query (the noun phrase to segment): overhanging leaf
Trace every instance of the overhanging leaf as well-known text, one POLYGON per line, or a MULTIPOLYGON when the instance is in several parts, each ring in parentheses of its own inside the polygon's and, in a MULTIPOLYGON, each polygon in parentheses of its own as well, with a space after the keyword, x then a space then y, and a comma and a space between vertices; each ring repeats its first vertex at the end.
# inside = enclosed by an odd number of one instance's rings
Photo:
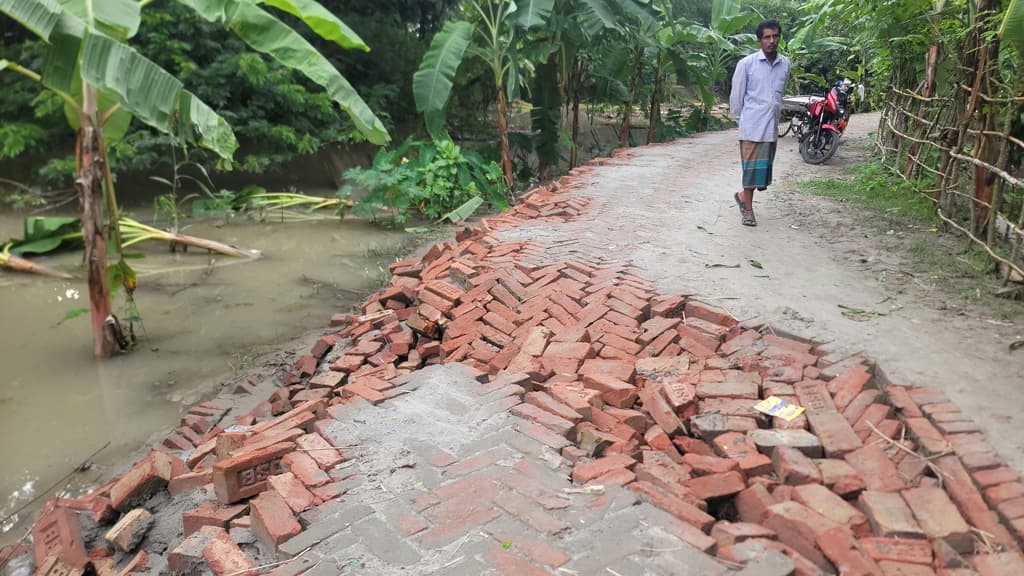
POLYGON ((1016 45, 1024 53, 1024 0, 1010 0, 1010 4, 1007 6, 1005 15, 999 29, 999 34, 1002 39, 1016 45))
POLYGON ((124 41, 136 34, 141 20, 139 2, 132 0, 57 0, 68 13, 72 14, 92 28, 97 29, 118 40, 124 41))
POLYGON ((0 0, 0 11, 24 26, 44 40, 48 40, 50 35, 60 19, 63 9, 55 0, 0 0))
POLYGON ((178 0, 183 4, 191 8, 200 16, 208 21, 222 23, 230 29, 251 48, 268 55, 278 62, 302 74, 323 88, 331 98, 349 115, 359 132, 372 143, 382 145, 390 139, 385 127, 351 85, 321 53, 295 30, 255 4, 230 0, 178 0))
POLYGON ((430 46, 413 78, 413 87, 417 110, 421 112, 438 111, 444 108, 450 95, 454 77, 471 39, 473 28, 469 22, 448 22, 433 38, 430 46))
POLYGON ((365 43, 355 32, 328 10, 314 0, 263 0, 265 4, 272 6, 299 18, 323 39, 331 41, 346 49, 355 49, 369 53, 370 49, 365 43))
POLYGON ((553 9, 554 4, 554 0, 524 0, 517 4, 517 9, 515 13, 516 19, 516 24, 525 29, 529 29, 534 27, 542 25, 547 21, 553 9))

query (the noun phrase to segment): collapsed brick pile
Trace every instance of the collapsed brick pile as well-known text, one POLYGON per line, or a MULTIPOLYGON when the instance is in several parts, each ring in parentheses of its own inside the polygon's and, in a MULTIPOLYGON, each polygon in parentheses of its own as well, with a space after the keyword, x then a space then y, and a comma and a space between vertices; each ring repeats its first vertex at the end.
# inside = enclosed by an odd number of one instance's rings
MULTIPOLYGON (((573 194, 571 182, 539 193, 503 217, 483 221, 418 258, 393 263, 391 285, 366 301, 361 316, 339 315, 331 320, 340 331, 323 337, 282 378, 284 385, 250 414, 221 423, 228 406, 216 401, 194 407, 173 434, 126 474, 83 499, 54 501, 33 532, 40 575, 80 571, 89 558, 100 573, 113 573, 113 552, 128 558, 147 527, 147 512, 136 507, 158 491, 212 490, 216 498, 183 515, 185 540, 168 552, 168 569, 185 574, 206 566, 220 576, 241 574, 256 566, 228 531, 248 527, 265 548, 291 558, 297 551, 285 545, 303 531, 297 514, 345 494, 346 475, 336 467, 346 456, 320 424, 348 403, 388 401, 399 377, 430 364, 460 362, 478 369, 483 388, 521 387, 507 398, 509 411, 532 423, 519 431, 560 451, 574 466, 571 478, 580 485, 624 485, 692 527, 683 536, 694 546, 730 562, 755 564, 766 550, 782 551, 801 574, 1010 574, 1024 567, 1019 545, 1024 534, 1024 483, 996 457, 975 424, 935 389, 894 385, 877 378, 865 358, 835 355, 825 347, 777 335, 765 327, 743 325, 726 312, 685 296, 662 297, 628 265, 611 262, 599 254, 579 254, 571 261, 544 262, 544 245, 528 242, 500 242, 500 231, 528 218, 571 219, 585 211, 588 201, 573 194), (124 514, 107 536, 108 546, 85 551, 72 509, 107 524, 124 514), (807 410, 792 422, 765 416, 752 407, 768 395, 783 398, 807 410)), ((145 553, 138 553, 119 574, 146 567, 145 553)))

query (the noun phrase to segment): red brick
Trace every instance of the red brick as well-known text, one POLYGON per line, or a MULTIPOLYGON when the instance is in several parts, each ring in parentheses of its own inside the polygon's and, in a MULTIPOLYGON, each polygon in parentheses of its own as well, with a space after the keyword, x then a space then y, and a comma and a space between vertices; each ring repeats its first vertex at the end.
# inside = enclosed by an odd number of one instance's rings
POLYGON ((738 321, 728 312, 719 308, 693 300, 688 300, 685 305, 685 313, 688 318, 693 317, 702 319, 724 327, 729 327, 737 325, 738 321))
POLYGON ((759 484, 755 484, 736 495, 735 504, 739 518, 744 522, 759 524, 763 519, 765 513, 769 507, 777 502, 775 498, 771 495, 765 487, 759 484))
POLYGON ((807 484, 794 487, 792 492, 793 500, 804 505, 825 517, 837 523, 850 529, 856 537, 867 537, 872 535, 871 529, 864 514, 821 484, 807 484))
POLYGON ((842 415, 837 412, 808 412, 807 417, 811 429, 820 440, 826 454, 829 458, 842 457, 846 454, 862 447, 862 442, 842 415))
POLYGON ((212 470, 203 470, 201 471, 188 473, 173 477, 168 484, 168 492, 172 497, 189 492, 212 482, 212 470))
POLYGON ((623 455, 611 455, 589 462, 581 463, 577 463, 573 470, 572 476, 574 481, 578 484, 584 484, 598 477, 616 469, 623 468, 630 469, 636 464, 636 460, 623 455))
POLYGON ((344 461, 344 459, 339 452, 335 449, 319 434, 314 432, 297 438, 296 443, 299 449, 304 450, 322 469, 327 470, 344 461))
POLYGON ((1024 497, 1024 485, 1018 482, 1011 482, 1002 484, 985 489, 984 494, 986 499, 992 507, 996 507, 1004 502, 1018 498, 1024 497))
POLYGON ((874 405, 881 395, 880 391, 873 389, 866 389, 859 393, 847 406, 843 411, 843 415, 852 426, 855 426, 869 406, 874 405))
POLYGON ((543 410, 575 424, 579 422, 583 419, 581 415, 571 407, 557 400, 547 393, 539 392, 530 392, 525 395, 525 402, 534 405, 543 410))
POLYGON ((903 498, 899 493, 889 493, 866 491, 859 496, 858 506, 868 519, 876 536, 895 538, 924 538, 924 533, 918 524, 903 498))
POLYGON ((822 473, 823 483, 830 489, 841 496, 846 497, 854 496, 865 489, 865 482, 858 472, 844 460, 832 459, 823 459, 814 461, 822 473))
MULTIPOLYGON (((587 485, 614 486, 625 486, 635 481, 636 477, 635 473, 627 469, 621 468, 617 468, 587 483, 587 485)), ((608 450, 614 449, 614 446, 608 450)))
POLYGON ((816 540, 817 544, 841 574, 845 576, 873 576, 880 573, 881 569, 872 558, 861 550, 850 531, 845 528, 834 528, 817 535, 816 540))
POLYGON ((501 545, 493 547, 486 557, 487 561, 497 569, 500 574, 511 574, 527 576, 548 576, 549 572, 533 563, 504 549, 501 545))
POLYGON ((910 437, 914 439, 927 455, 933 455, 942 453, 948 451, 950 447, 941 433, 937 431, 927 419, 923 418, 907 418, 905 422, 907 426, 910 437))
POLYGON ((899 491, 905 487, 903 479, 893 463, 879 445, 871 444, 845 455, 845 459, 862 477, 868 490, 887 492, 899 491))
POLYGON ((860 539, 860 545, 863 551, 877 561, 892 561, 931 566, 933 559, 932 545, 926 540, 918 540, 871 537, 860 539))
POLYGON ((575 427, 573 422, 560 417, 531 404, 519 404, 511 408, 511 412, 515 415, 527 420, 535 422, 546 427, 564 437, 568 437, 572 434, 575 427))
POLYGON ((759 524, 742 522, 730 522, 722 520, 716 523, 712 528, 710 534, 720 548, 727 547, 751 539, 756 538, 775 539, 775 532, 759 524))
POLYGON ((89 560, 85 548, 81 530, 76 513, 69 509, 48 505, 40 519, 32 526, 31 531, 36 566, 42 566, 50 555, 58 555, 65 566, 78 570, 84 569, 89 560))
POLYGON ((637 481, 629 484, 629 489, 645 496, 655 505, 679 519, 696 527, 706 533, 715 522, 715 518, 709 515, 698 508, 662 490, 655 485, 648 482, 637 481))
POLYGON ((859 365, 855 365, 848 368, 830 381, 827 386, 838 411, 843 412, 852 400, 863 391, 865 387, 871 380, 872 376, 869 370, 863 366, 859 365))
POLYGON ((221 506, 213 501, 203 501, 197 508, 182 513, 183 532, 186 537, 199 530, 204 526, 211 526, 228 529, 230 521, 244 514, 249 507, 245 504, 230 506, 221 506))
POLYGON ((168 483, 173 476, 172 465, 172 457, 163 453, 154 451, 138 462, 126 473, 114 483, 110 490, 111 505, 116 509, 123 512, 140 504, 154 494, 166 488, 168 483))
POLYGON ((595 359, 590 359, 585 361, 580 370, 580 375, 584 377, 590 375, 605 375, 631 384, 635 375, 635 363, 615 360, 595 359))
POLYGON ((213 467, 213 481, 218 500, 223 504, 229 504, 257 494, 265 490, 267 477, 282 472, 281 459, 295 449, 295 443, 285 442, 256 450, 246 452, 216 463, 213 467))
POLYGON ((671 436, 676 435, 685 431, 683 424, 665 398, 659 391, 661 387, 656 384, 649 383, 640 393, 640 398, 643 403, 643 408, 654 420, 665 433, 671 436))
POLYGON ((683 454, 682 462, 691 467, 694 475, 699 476, 714 474, 719 474, 735 470, 739 470, 739 461, 728 458, 723 458, 692 453, 683 454))
POLYGON ((715 382, 702 382, 698 384, 696 393, 698 398, 724 398, 758 400, 759 396, 759 386, 757 383, 747 380, 732 379, 731 381, 715 382))
POLYGON ((804 407, 807 413, 836 412, 834 403, 828 392, 825 382, 818 380, 805 380, 794 384, 794 391, 798 398, 799 404, 804 407))
POLYGON ((773 454, 772 461, 775 472, 780 482, 789 485, 796 485, 814 483, 822 483, 822 477, 819 468, 805 455, 797 449, 787 446, 778 446, 773 454))
MULTIPOLYGON (((636 401, 638 396, 635 386, 611 374, 593 373, 585 373, 586 367, 592 362, 616 362, 618 361, 595 360, 587 360, 581 370, 585 387, 600 392, 603 400, 609 404, 621 408, 631 408, 636 401)), ((632 363, 621 362, 621 364, 629 366, 632 372, 632 363)), ((616 373, 622 374, 621 370, 616 373)))
POLYGON ((268 479, 268 483, 283 499, 288 506, 297 514, 319 503, 319 499, 310 492, 292 473, 288 472, 283 474, 272 476, 268 479))
POLYGON ((285 501, 278 493, 270 491, 261 494, 250 502, 250 514, 252 525, 252 531, 259 541, 269 550, 276 551, 279 544, 299 534, 302 530, 285 501))
POLYGON ((1016 520, 1024 517, 1024 498, 1017 498, 1005 501, 996 506, 999 513, 1005 520, 1016 520))
POLYGON ((874 403, 868 407, 860 418, 856 420, 852 427, 854 431, 862 441, 867 442, 869 438, 877 438, 873 431, 876 429, 891 438, 895 435, 890 431, 887 435, 882 424, 890 414, 891 408, 884 404, 874 403))
POLYGON ((1024 570, 1024 555, 1017 553, 1002 553, 998 554, 983 554, 975 555, 971 560, 974 567, 981 576, 1019 576, 1024 570))
POLYGON ((280 465, 283 471, 289 471, 294 474, 297 479, 310 488, 324 485, 330 482, 331 478, 325 472, 321 470, 316 462, 306 452, 292 452, 284 455, 281 459, 280 465))
POLYGON ((885 386, 885 395, 892 406, 896 409, 897 412, 907 418, 924 416, 917 405, 911 398, 906 387, 894 385, 885 386))
POLYGON ((216 535, 212 537, 204 548, 202 554, 213 573, 218 576, 254 576, 260 572, 256 569, 255 564, 239 547, 229 534, 221 529, 216 535))
POLYGON ((698 499, 705 500, 719 498, 736 494, 744 490, 745 486, 745 480, 743 474, 736 471, 707 475, 688 480, 685 485, 698 499))
POLYGON ((816 543, 818 536, 834 528, 838 529, 839 525, 796 502, 782 502, 768 507, 765 513, 762 524, 776 532, 779 540, 792 548, 822 569, 829 570, 829 562, 816 543))

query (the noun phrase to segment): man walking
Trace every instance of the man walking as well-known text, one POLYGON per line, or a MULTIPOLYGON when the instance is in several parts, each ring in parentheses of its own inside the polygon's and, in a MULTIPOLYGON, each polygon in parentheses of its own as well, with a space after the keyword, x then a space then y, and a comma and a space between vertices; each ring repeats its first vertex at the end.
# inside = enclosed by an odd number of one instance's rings
POLYGON ((773 19, 762 22, 757 27, 756 34, 761 49, 739 61, 734 73, 730 98, 730 109, 733 116, 738 122, 740 143, 743 191, 733 195, 741 211, 742 225, 756 226, 756 219, 753 212, 753 195, 755 188, 764 191, 771 182, 773 165, 777 143, 777 126, 783 95, 790 71, 790 60, 777 52, 782 30, 779 22, 773 19))

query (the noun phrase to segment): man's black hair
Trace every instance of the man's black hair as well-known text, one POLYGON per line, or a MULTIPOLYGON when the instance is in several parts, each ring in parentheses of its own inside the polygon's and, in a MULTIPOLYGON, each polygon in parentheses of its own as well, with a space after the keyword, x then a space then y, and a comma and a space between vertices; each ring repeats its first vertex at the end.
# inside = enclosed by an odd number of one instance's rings
POLYGON ((756 36, 759 41, 762 37, 765 29, 772 29, 777 30, 780 35, 782 34, 782 29, 780 23, 776 19, 772 19, 761 22, 757 27, 756 32, 756 36))

